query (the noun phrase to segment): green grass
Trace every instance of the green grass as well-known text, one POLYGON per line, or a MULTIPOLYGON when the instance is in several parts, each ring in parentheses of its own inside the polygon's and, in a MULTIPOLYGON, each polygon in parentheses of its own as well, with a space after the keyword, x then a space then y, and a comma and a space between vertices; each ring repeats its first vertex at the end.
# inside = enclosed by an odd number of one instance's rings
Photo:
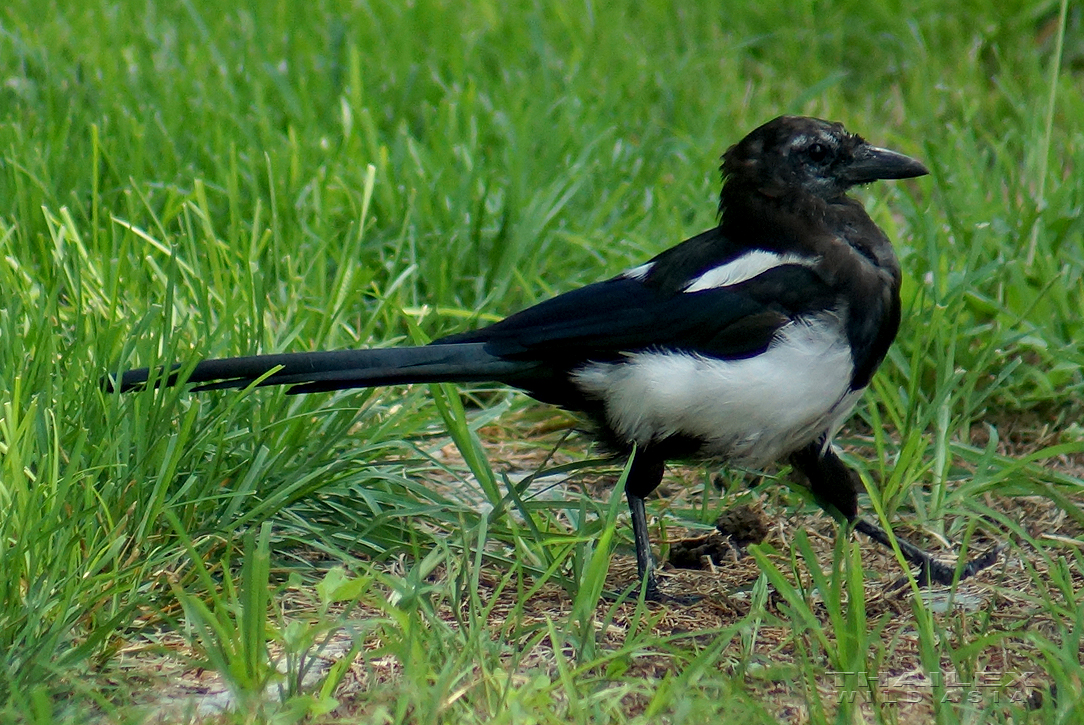
MULTIPOLYGON (((95 4, 9 2, 0 13, 0 606, 0 715, 20 722, 139 721, 155 678, 124 663, 132 646, 174 654, 171 637, 253 699, 234 719, 332 722, 359 711, 375 722, 770 721, 781 713, 755 645, 763 626, 788 628, 781 650, 799 653, 788 678, 813 723, 859 717, 812 687, 828 670, 882 669, 896 645, 877 616, 866 617, 855 551, 842 543, 825 559, 799 537, 792 552, 758 552, 762 574, 732 626, 686 635, 652 635, 653 611, 640 605, 620 647, 598 634, 618 613, 601 595, 613 548, 629 541, 617 504, 568 492, 557 501, 532 500, 491 466, 479 432, 509 410, 520 422, 550 417, 508 391, 418 387, 292 398, 271 390, 194 396, 180 389, 108 396, 99 377, 128 367, 230 354, 402 343, 465 328, 632 265, 714 223, 719 154, 758 124, 786 111, 839 119, 874 142, 917 155, 933 170, 927 179, 879 184, 859 194, 896 244, 904 269, 904 329, 844 440, 890 524, 903 520, 961 542, 982 531, 1009 541, 1026 574, 1024 619, 1007 624, 992 610, 939 616, 915 598, 912 619, 924 671, 976 672, 997 647, 1027 654, 1058 694, 1029 716, 1021 704, 934 705, 938 722, 1080 721, 1081 550, 1040 537, 1010 502, 1046 499, 1081 531, 1084 364, 1084 142, 1080 11, 1052 3, 833 2, 732 7, 717 3, 537 4, 419 1, 220 4, 117 1, 95 4), (307 655, 338 630, 353 636, 349 657, 312 689, 298 686, 307 655), (398 676, 332 707, 349 663, 373 667, 383 657, 397 665, 398 676), (540 624, 525 615, 531 599, 556 582, 573 604, 565 615, 540 624), (495 513, 483 516, 431 482, 470 480, 495 513), (478 592, 482 575, 517 603, 499 624, 478 592), (552 646, 551 669, 516 668, 526 652, 552 646), (662 655, 669 674, 646 676, 636 663, 662 655), (465 462, 450 465, 440 451, 452 439, 465 462), (288 683, 269 704, 258 693, 275 681, 288 683)), ((696 510, 672 510, 669 520, 708 521, 722 505, 707 485, 696 510)), ((787 516, 809 505, 776 485, 770 516, 787 516)))

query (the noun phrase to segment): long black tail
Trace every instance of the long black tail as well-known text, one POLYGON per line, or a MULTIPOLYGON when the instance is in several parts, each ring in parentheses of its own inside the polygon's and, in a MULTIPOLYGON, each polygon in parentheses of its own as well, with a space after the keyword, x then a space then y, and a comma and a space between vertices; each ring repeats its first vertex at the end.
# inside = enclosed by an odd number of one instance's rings
MULTIPOLYGON (((196 391, 245 387, 276 368, 282 367, 260 382, 259 386, 290 385, 289 394, 297 394, 404 383, 511 381, 533 370, 539 364, 527 361, 510 361, 485 352, 483 342, 470 342, 399 348, 342 350, 338 351, 277 354, 207 360, 198 363, 187 378, 179 379, 180 365, 174 365, 169 373, 159 368, 154 384, 172 386, 180 383, 196 383, 196 391)), ((103 385, 109 392, 119 387, 122 392, 145 387, 150 377, 150 367, 125 371, 118 380, 108 378, 103 385)))

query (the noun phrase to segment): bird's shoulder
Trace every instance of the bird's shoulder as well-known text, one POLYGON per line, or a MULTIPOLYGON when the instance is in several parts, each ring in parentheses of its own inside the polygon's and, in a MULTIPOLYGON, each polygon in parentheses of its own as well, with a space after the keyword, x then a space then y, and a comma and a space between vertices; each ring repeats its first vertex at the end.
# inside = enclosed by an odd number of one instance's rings
POLYGON ((832 309, 836 301, 816 270, 816 258, 738 243, 715 228, 688 239, 644 264, 604 281, 578 288, 539 303, 485 328, 445 338, 440 342, 485 342, 492 353, 504 356, 605 357, 648 348, 688 350, 728 359, 753 355, 766 349, 779 329, 797 317, 832 309))

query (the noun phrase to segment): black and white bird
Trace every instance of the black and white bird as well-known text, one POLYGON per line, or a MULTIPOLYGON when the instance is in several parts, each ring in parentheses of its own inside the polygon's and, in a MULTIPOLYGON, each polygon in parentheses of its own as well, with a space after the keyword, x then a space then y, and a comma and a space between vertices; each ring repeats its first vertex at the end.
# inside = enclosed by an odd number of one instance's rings
MULTIPOLYGON (((669 459, 708 459, 754 468, 785 459, 805 478, 818 504, 843 516, 886 547, 890 540, 882 530, 857 516, 860 479, 833 451, 831 439, 848 417, 890 347, 900 323, 900 268, 890 241, 847 190, 876 180, 918 177, 929 173, 918 160, 868 143, 836 122, 784 115, 759 127, 724 153, 718 225, 613 278, 559 295, 486 327, 446 337, 421 347, 262 355, 200 362, 185 380, 159 372, 153 377, 162 384, 197 383, 196 391, 245 386, 274 370, 260 385, 289 385, 292 394, 409 383, 495 381, 519 388, 535 399, 587 414, 606 445, 634 456, 626 482, 639 571, 650 596, 657 596, 643 499, 658 486, 669 459)), ((957 571, 901 540, 903 555, 920 568, 920 580, 951 583, 957 571)), ((116 387, 123 391, 143 387, 151 376, 147 368, 125 372, 116 387)), ((960 576, 968 576, 994 560, 991 553, 964 566, 960 576)))

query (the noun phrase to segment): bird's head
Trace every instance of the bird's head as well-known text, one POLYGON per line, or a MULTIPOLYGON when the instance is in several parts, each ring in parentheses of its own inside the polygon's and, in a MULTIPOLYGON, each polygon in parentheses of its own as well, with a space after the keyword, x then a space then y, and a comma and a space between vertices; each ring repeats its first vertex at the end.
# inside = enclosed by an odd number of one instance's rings
POLYGON ((754 190, 768 197, 776 198, 797 196, 812 200, 833 201, 843 196, 850 187, 882 179, 897 179, 921 176, 929 173, 924 165, 911 157, 886 149, 873 146, 857 135, 848 133, 841 124, 808 117, 781 116, 757 128, 728 150, 723 157, 724 187, 732 185, 747 193, 754 190))

